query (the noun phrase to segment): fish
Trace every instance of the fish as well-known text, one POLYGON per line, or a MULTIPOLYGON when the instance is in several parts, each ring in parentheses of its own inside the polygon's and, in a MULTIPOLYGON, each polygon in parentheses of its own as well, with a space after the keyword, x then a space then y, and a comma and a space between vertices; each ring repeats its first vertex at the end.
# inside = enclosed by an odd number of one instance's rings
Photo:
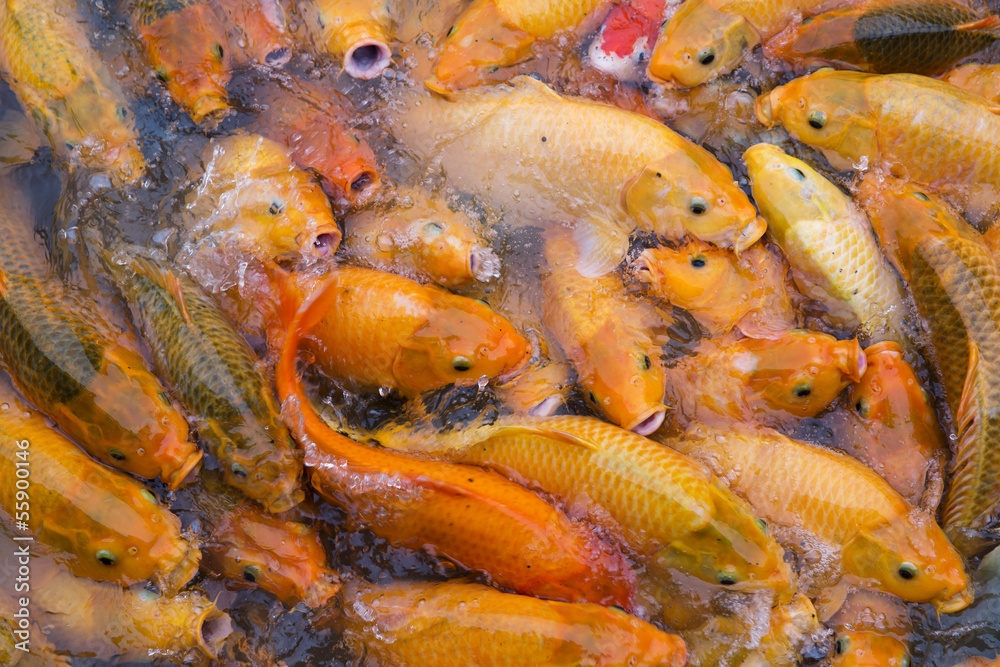
POLYGON ((597 278, 585 278, 575 267, 578 256, 572 236, 552 234, 545 240, 545 254, 549 272, 542 284, 544 295, 544 324, 573 365, 586 402, 591 409, 623 428, 645 435, 655 431, 664 421, 666 410, 664 403, 664 363, 662 346, 666 341, 665 329, 670 324, 657 313, 651 304, 629 296, 619 278, 613 274, 597 278))
POLYGON ((757 144, 743 153, 751 179, 754 198, 768 224, 771 236, 781 248, 792 268, 792 276, 801 294, 822 304, 826 319, 835 327, 859 332, 867 341, 891 340, 905 344, 912 327, 906 295, 897 275, 882 253, 865 214, 850 197, 804 162, 769 144, 757 144))
POLYGON ((168 382, 188 412, 208 450, 222 463, 225 481, 272 512, 284 512, 302 501, 302 456, 281 419, 281 411, 261 361, 240 334, 236 332, 214 301, 186 274, 152 258, 139 255, 124 247, 115 252, 99 249, 102 262, 129 305, 135 321, 151 353, 156 370, 168 382))
POLYGON ((831 667, 860 667, 866 665, 891 665, 897 667, 910 667, 912 660, 909 645, 909 636, 912 631, 908 608, 897 598, 860 589, 850 593, 842 606, 828 622, 835 633, 834 649, 831 658, 831 667))
POLYGON ((424 82, 428 87, 439 92, 461 89, 485 83, 487 75, 502 67, 506 68, 528 59, 537 40, 549 39, 561 32, 577 28, 589 15, 600 14, 612 4, 607 0, 573 0, 558 2, 550 0, 475 0, 459 16, 444 36, 431 78, 424 82))
POLYGON ((280 68, 289 62, 292 56, 293 48, 282 8, 277 0, 217 0, 214 4, 217 13, 229 32, 228 43, 238 61, 251 61, 268 68, 280 68))
POLYGON ((146 165, 128 103, 122 90, 95 50, 91 47, 81 18, 61 0, 4 0, 0 5, 0 71, 13 90, 26 113, 46 136, 57 159, 72 166, 106 173, 114 186, 122 186, 138 180, 145 171, 146 165))
POLYGON ((653 46, 658 36, 666 0, 634 0, 614 5, 610 10, 588 50, 591 65, 598 70, 615 76, 621 79, 638 80, 644 76, 645 64, 651 56, 653 46))
POLYGON ((942 525, 959 550, 968 556, 982 551, 997 539, 993 531, 998 504, 996 491, 1000 478, 1000 358, 997 354, 1000 332, 1000 269, 979 234, 958 213, 938 197, 911 183, 866 178, 862 185, 861 196, 880 241, 888 256, 909 284, 917 309, 927 325, 957 439, 952 446, 953 456, 948 471, 949 484, 944 497, 942 525))
POLYGON ((970 93, 980 96, 995 104, 1000 103, 1000 65, 990 64, 978 64, 972 63, 955 67, 941 76, 941 80, 965 90, 970 93))
POLYGON ((479 468, 420 459, 358 443, 337 431, 347 430, 342 422, 334 423, 335 430, 314 410, 297 375, 295 366, 302 337, 325 315, 332 290, 322 287, 301 304, 293 298, 281 299, 288 337, 283 341, 275 373, 286 421, 305 450, 310 483, 323 498, 347 511, 349 523, 362 525, 394 544, 426 549, 470 569, 488 573, 495 584, 519 593, 565 600, 617 605, 630 610, 635 596, 634 574, 621 552, 530 491, 498 475, 479 468))
POLYGON ((149 64, 156 75, 165 85, 171 97, 197 123, 205 122, 212 126, 216 125, 231 112, 227 88, 231 76, 226 56, 228 44, 225 28, 210 3, 204 0, 125 0, 123 8, 129 17, 132 30, 143 43, 149 64))
POLYGON ((710 335, 717 336, 736 330, 750 338, 775 338, 800 325, 798 314, 793 307, 787 281, 788 268, 778 255, 763 244, 755 244, 740 254, 689 237, 676 247, 660 246, 645 249, 631 265, 631 274, 654 296, 689 312, 710 335))
POLYGON ((768 127, 781 124, 792 137, 820 150, 836 169, 868 168, 962 199, 964 207, 976 210, 980 200, 995 201, 995 185, 1000 182, 1000 119, 996 107, 983 98, 941 81, 911 74, 878 74, 823 70, 794 80, 758 98, 755 111, 761 123, 768 127))
POLYGON ((667 370, 665 400, 673 409, 669 414, 670 420, 680 426, 701 423, 755 422, 777 427, 794 424, 796 420, 814 416, 829 406, 849 384, 861 381, 868 361, 857 339, 842 341, 824 333, 794 330, 777 339, 708 339, 699 344, 692 355, 683 358, 667 370))
POLYGON ((58 654, 53 646, 47 641, 41 628, 31 618, 23 621, 15 615, 21 610, 20 599, 16 600, 3 591, 0 595, 0 663, 10 667, 17 665, 28 667, 34 665, 46 667, 71 667, 69 659, 58 654), (26 646, 20 642, 27 642, 26 646))
POLYGON ((936 510, 942 491, 938 478, 943 471, 947 450, 946 442, 936 416, 932 397, 923 387, 912 366, 906 361, 902 348, 895 343, 883 342, 866 348, 867 368, 860 382, 849 387, 846 398, 849 406, 846 428, 835 437, 837 446, 872 468, 911 504, 936 510))
POLYGON ((692 87, 708 82, 737 68, 742 62, 746 53, 756 45, 778 33, 798 16, 809 14, 827 4, 830 0, 692 0, 685 3, 666 21, 653 49, 648 68, 648 78, 669 86, 692 87))
POLYGON ((357 206, 369 201, 381 186, 380 168, 365 135, 352 120, 356 110, 350 99, 332 87, 289 80, 269 79, 263 82, 253 82, 251 103, 259 109, 259 114, 248 126, 248 131, 262 135, 286 147, 291 158, 299 167, 317 174, 324 192, 333 199, 346 202, 347 207, 357 206))
POLYGON ((830 577, 840 575, 911 602, 932 604, 939 613, 954 613, 970 605, 975 595, 961 557, 929 512, 912 507, 877 474, 847 455, 790 439, 773 430, 741 428, 733 424, 725 432, 696 427, 680 437, 663 437, 661 442, 704 463, 774 529, 782 528, 790 532, 786 544, 802 544, 803 532, 831 546, 830 577))
POLYGON ((991 226, 983 233, 982 238, 984 243, 994 258, 1000 263, 1000 225, 995 224, 991 226))
POLYGON ((166 591, 177 591, 195 576, 200 558, 200 551, 182 536, 180 520, 165 507, 149 489, 135 479, 96 463, 64 436, 46 424, 43 415, 29 409, 9 384, 3 381, 0 386, 0 416, 0 506, 15 521, 24 523, 33 538, 58 550, 57 559, 78 575, 129 586, 152 578, 166 591), (15 483, 19 479, 29 479, 27 488, 15 483), (31 474, 27 477, 18 474, 21 469, 31 474))
POLYGON ((147 479, 162 479, 170 490, 177 488, 199 465, 203 454, 189 437, 188 425, 158 379, 148 369, 138 351, 138 342, 130 332, 115 328, 84 295, 61 282, 51 271, 41 249, 34 242, 31 210, 18 187, 4 181, 5 205, 0 213, 0 226, 4 239, 0 247, 0 331, 0 362, 24 397, 50 418, 78 445, 105 464, 147 479))
POLYGON ((415 188, 399 192, 389 205, 363 209, 347 217, 344 222, 345 233, 344 247, 348 257, 370 267, 411 277, 419 282, 431 282, 448 289, 460 289, 475 281, 495 277, 499 272, 499 260, 491 249, 480 224, 463 212, 451 209, 444 200, 415 188))
MULTIPOLYGON (((230 617, 218 609, 202 592, 190 591, 172 595, 161 594, 142 588, 124 589, 118 585, 77 577, 32 546, 29 557, 31 578, 29 609, 31 616, 46 632, 30 639, 33 648, 36 640, 47 639, 62 654, 77 658, 132 662, 145 662, 156 656, 181 662, 183 658, 209 660, 216 658, 225 640, 233 632, 230 617)), ((17 543, 0 530, 0 543, 6 556, 2 562, 5 572, 14 563, 17 543)))
POLYGON ((295 166, 284 145, 252 133, 235 135, 213 139, 203 154, 205 173, 185 198, 185 213, 182 217, 185 244, 192 246, 203 244, 219 245, 230 249, 234 246, 268 260, 290 257, 309 263, 332 255, 337 251, 342 237, 328 199, 311 175, 295 166))
POLYGON ((342 264, 321 275, 298 272, 276 280, 287 286, 281 297, 294 303, 314 301, 328 308, 310 330, 306 348, 314 354, 320 369, 361 389, 387 388, 397 390, 403 397, 413 397, 425 391, 453 384, 468 385, 477 383, 481 377, 506 379, 524 367, 530 354, 529 344, 512 324, 483 303, 389 273, 342 264))
POLYGON ((574 510, 574 517, 594 523, 609 534, 619 535, 654 577, 669 578, 672 571, 680 571, 727 590, 765 590, 776 596, 790 595, 792 573, 783 559, 783 552, 746 505, 725 488, 720 481, 694 460, 638 435, 592 417, 570 416, 539 417, 510 416, 488 423, 440 432, 424 421, 391 423, 359 435, 392 450, 489 468, 554 496, 574 510))
POLYGON ((368 80, 379 77, 390 66, 392 54, 388 44, 392 38, 391 21, 388 0, 292 0, 292 11, 298 15, 303 23, 310 43, 319 51, 330 55, 343 62, 343 71, 353 78, 368 80))
POLYGON ((910 73, 930 76, 940 74, 959 61, 984 49, 1000 38, 1000 17, 993 15, 984 17, 965 4, 952 0, 906 0, 896 3, 886 3, 881 0, 870 0, 814 16, 790 27, 767 44, 765 50, 769 56, 776 56, 803 65, 835 65, 842 68, 879 73, 910 73))
POLYGON ((571 365, 567 362, 560 361, 548 363, 527 369, 499 387, 506 408, 516 414, 535 416, 549 416, 565 403, 569 391, 575 384, 571 365))
POLYGON ((684 641, 620 611, 591 604, 569 604, 501 592, 483 585, 458 582, 429 583, 419 582, 395 582, 381 585, 356 584, 345 596, 344 633, 348 644, 380 665, 505 665, 532 664, 557 666, 590 665, 597 667, 679 667, 687 662, 684 641))
POLYGON ((767 226, 747 197, 735 184, 731 172, 708 152, 651 118, 588 100, 562 97, 536 79, 519 75, 508 85, 475 89, 440 97, 410 97, 402 110, 386 119, 390 130, 417 158, 440 164, 454 188, 476 195, 506 215, 507 223, 573 227, 581 255, 576 267, 584 277, 599 277, 611 271, 625 256, 631 231, 642 230, 676 241, 687 235, 740 252, 761 238, 767 226))

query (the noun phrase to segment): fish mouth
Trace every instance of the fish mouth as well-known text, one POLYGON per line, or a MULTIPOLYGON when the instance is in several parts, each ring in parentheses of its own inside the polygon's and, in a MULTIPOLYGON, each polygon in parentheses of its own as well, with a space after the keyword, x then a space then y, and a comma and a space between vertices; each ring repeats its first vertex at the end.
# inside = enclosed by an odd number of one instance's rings
POLYGON ((774 91, 765 96, 759 97, 755 105, 755 115, 760 123, 769 128, 774 125, 774 109, 771 97, 774 91))
POLYGON ((367 39, 354 43, 345 55, 344 64, 344 69, 347 74, 354 78, 369 80, 377 77, 389 66, 391 58, 391 51, 386 43, 373 39, 367 39))
POLYGON ((287 64, 291 58, 292 52, 290 48, 286 46, 277 46, 268 50, 264 57, 264 62, 265 66, 275 68, 280 68, 287 64))
POLYGON ((195 633, 198 642, 197 649, 213 660, 216 659, 226 639, 233 631, 231 619, 228 614, 210 604, 198 617, 195 622, 195 633))
POLYGON ((665 419, 666 409, 664 405, 651 410, 645 417, 642 417, 628 429, 641 436, 647 436, 653 433, 661 426, 665 419))
POLYGON ((200 449, 196 449, 185 461, 182 465, 169 476, 168 483, 168 490, 173 491, 183 484, 184 484, 188 477, 200 464, 204 455, 200 449))
POLYGON ((204 122, 208 127, 213 127, 219 124, 224 118, 228 116, 231 110, 226 95, 214 93, 199 96, 192 105, 190 114, 194 122, 200 124, 204 122))
POLYGON ((739 231, 733 245, 734 252, 739 253, 747 249, 759 240, 763 236, 767 229, 767 221, 758 215, 739 231))
POLYGON ((933 605, 938 613, 954 613, 962 610, 969 606, 974 600, 974 593, 972 587, 968 586, 957 594, 950 598, 945 600, 935 602, 933 605))
POLYGON ((185 549, 182 559, 170 572, 157 577, 156 581, 163 593, 169 596, 173 596, 194 577, 198 570, 201 559, 201 551, 187 540, 182 540, 185 549))
POLYGON ((280 496, 266 504, 267 510, 274 514, 279 514, 287 511, 293 508, 302 502, 305 498, 304 491, 300 488, 295 488, 284 495, 280 496))
POLYGON ((528 411, 529 416, 536 417, 545 417, 552 416, 559 407, 563 404, 563 400, 562 396, 555 394, 545 398, 528 411))

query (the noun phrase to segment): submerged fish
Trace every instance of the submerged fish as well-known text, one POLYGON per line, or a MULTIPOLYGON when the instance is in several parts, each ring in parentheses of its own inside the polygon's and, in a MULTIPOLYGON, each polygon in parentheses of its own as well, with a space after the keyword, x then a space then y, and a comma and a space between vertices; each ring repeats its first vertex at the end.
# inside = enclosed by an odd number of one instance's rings
POLYGON ((965 608, 973 601, 973 591, 961 558, 929 513, 912 507, 880 477, 855 459, 824 448, 797 442, 773 431, 730 428, 727 432, 696 429, 679 438, 663 439, 664 443, 696 458, 715 472, 769 524, 790 529, 791 541, 800 543, 802 531, 828 544, 834 551, 834 559, 827 564, 833 576, 844 574, 861 583, 895 595, 907 601, 932 604, 940 613, 952 613, 965 608))
POLYGON ((158 262, 121 251, 114 255, 103 254, 104 263, 130 306, 135 320, 151 352, 157 370, 169 383, 188 410, 199 434, 211 453, 222 463, 226 482, 274 512, 282 512, 298 504, 305 497, 301 487, 302 458, 283 423, 272 387, 255 353, 229 322, 219 308, 189 277, 158 262))
POLYGON ((290 36, 288 35, 282 8, 277 0, 214 0, 214 6, 229 31, 229 46, 243 56, 238 56, 236 60, 252 60, 261 65, 268 67, 282 67, 292 58, 292 46, 290 36))
POLYGON ((920 187, 906 183, 866 178, 862 188, 867 210, 884 249, 909 284, 918 310, 926 322, 957 435, 943 510, 943 526, 954 543, 964 554, 976 554, 997 538, 987 532, 996 529, 1000 475, 1000 268, 978 233, 941 199, 925 193, 920 187))
POLYGON ((568 362, 559 361, 550 363, 534 368, 530 368, 519 374, 508 382, 498 387, 504 400, 504 407, 516 414, 535 416, 549 416, 563 404, 570 389, 575 385, 572 368, 568 362))
POLYGON ((828 622, 835 634, 834 649, 831 658, 831 667, 858 667, 880 665, 898 667, 910 667, 912 659, 909 647, 909 636, 912 631, 908 608, 897 598, 861 589, 849 594, 842 606, 828 622))
POLYGON ((929 394, 922 386, 914 370, 904 358, 902 349, 894 343, 886 342, 866 348, 867 369, 860 382, 851 386, 847 394, 847 428, 835 438, 836 446, 862 461, 876 472, 913 505, 936 509, 942 491, 939 479, 947 451, 946 443, 929 394))
POLYGON ((0 505, 14 521, 26 522, 28 532, 41 543, 49 545, 58 551, 56 558, 77 575, 127 586, 153 578, 165 591, 178 591, 197 573, 200 552, 180 535, 180 521, 141 483, 126 475, 107 468, 92 460, 64 436, 47 425, 42 415, 28 410, 13 388, 3 382, 0 390, 0 435, 0 505), (23 469, 30 472, 28 493, 14 482, 23 477, 16 472, 23 469))
POLYGON ((664 330, 668 324, 649 303, 628 295, 619 278, 613 275, 587 279, 575 268, 576 250, 570 235, 556 235, 554 230, 545 241, 545 254, 549 273, 542 285, 545 298, 543 308, 545 325, 575 368, 578 382, 589 406, 619 426, 646 435, 656 430, 663 422, 666 410, 664 403, 664 365, 662 345, 665 340, 664 330))
POLYGON ((203 455, 190 440, 186 422, 136 350, 139 344, 130 333, 113 334, 109 323, 102 320, 93 303, 63 284, 52 272, 33 237, 32 217, 15 186, 4 182, 5 204, 0 216, 3 241, 0 245, 0 342, 0 360, 22 394, 88 453, 108 465, 150 479, 161 478, 171 489, 176 488, 199 463, 203 455))
POLYGON ((392 543, 429 550, 473 570, 486 571, 497 585, 522 593, 572 601, 585 601, 631 607, 635 591, 632 570, 620 553, 530 491, 496 474, 473 467, 418 459, 357 443, 329 427, 315 412, 297 376, 295 364, 301 339, 326 314, 331 290, 322 288, 300 305, 295 298, 282 300, 287 332, 276 371, 277 384, 289 425, 306 450, 306 463, 313 488, 328 501, 346 510, 350 524, 361 524, 392 543))
POLYGON ((130 18, 133 30, 145 45, 148 60, 156 74, 165 84, 172 98, 198 123, 206 120, 216 123, 230 111, 227 88, 230 77, 225 51, 228 47, 225 29, 208 0, 125 0, 124 7, 130 18))
POLYGON ((649 117, 583 99, 563 98, 537 80, 520 75, 510 86, 483 88, 441 97, 409 97, 406 110, 387 119, 394 134, 421 159, 439 162, 454 187, 476 195, 507 214, 509 222, 552 227, 560 224, 574 227, 581 254, 577 269, 586 277, 604 276, 625 257, 630 233, 638 228, 678 241, 686 234, 739 251, 748 247, 763 234, 766 224, 734 181, 730 171, 705 150, 649 117))
POLYGON ((769 54, 807 65, 828 64, 851 69, 889 74, 903 72, 928 75, 940 74, 955 63, 987 47, 1000 37, 1000 17, 983 15, 955 0, 906 0, 888 3, 883 0, 869 0, 859 4, 820 14, 794 25, 767 45, 766 49, 769 54))
POLYGON ((430 196, 421 190, 414 188, 399 193, 388 207, 368 208, 348 216, 344 222, 345 232, 344 246, 348 256, 380 270, 406 275, 422 282, 433 282, 446 288, 459 289, 476 280, 489 279, 499 272, 499 261, 490 248, 481 225, 464 213, 452 210, 442 198, 430 196))
POLYGON ((108 173, 114 185, 131 183, 142 175, 146 167, 128 105, 121 89, 90 44, 82 20, 70 6, 60 0, 3 0, 0 4, 0 69, 27 114, 35 120, 47 137, 56 156, 64 162, 108 173))
POLYGON ((640 436, 594 418, 573 416, 537 418, 515 416, 501 418, 495 422, 441 433, 424 423, 391 423, 364 435, 391 449, 463 463, 486 466, 553 495, 612 535, 619 534, 655 577, 670 577, 673 569, 688 573, 710 583, 738 590, 767 590, 782 597, 791 586, 791 573, 778 546, 746 506, 705 469, 687 457, 640 436))
POLYGON ((792 305, 786 282, 787 268, 778 256, 762 244, 755 244, 741 254, 693 239, 688 239, 676 248, 665 246, 646 249, 633 263, 634 276, 648 285, 651 293, 675 306, 685 309, 712 335, 726 334, 735 328, 748 337, 757 338, 777 337, 798 326, 798 316, 792 305))
POLYGON ((966 64, 952 69, 939 78, 944 81, 986 99, 995 104, 1000 102, 1000 65, 994 64, 966 64))
POLYGON ((660 28, 666 0, 630 0, 613 6, 588 50, 591 65, 597 69, 622 79, 637 79, 644 75, 645 63, 649 59, 660 28))
POLYGON ((1000 118, 995 107, 986 100, 949 84, 921 76, 906 74, 882 75, 824 70, 795 80, 758 99, 756 110, 759 120, 768 127, 781 123, 794 138, 821 150, 835 168, 872 168, 937 189, 946 190, 972 202, 994 198, 1000 178, 1000 118))
POLYGON ((363 79, 377 78, 389 66, 392 54, 388 44, 391 38, 391 24, 388 0, 292 0, 293 9, 301 19, 312 43, 317 49, 343 61, 343 69, 351 77, 363 79))
POLYGON ((311 330, 306 340, 320 367, 329 374, 365 389, 391 388, 408 397, 451 384, 473 385, 481 378, 507 377, 524 366, 530 353, 528 343, 506 319, 481 302, 455 295, 438 287, 421 285, 401 276, 363 268, 342 265, 321 276, 299 272, 290 275, 284 295, 296 304, 311 300, 320 303, 327 309, 311 330))
POLYGON ((215 244, 231 250, 233 246, 266 260, 290 257, 311 261, 334 254, 341 242, 341 235, 328 199, 311 175, 294 165, 283 145, 258 135, 236 134, 213 140, 207 147, 203 158, 205 173, 186 198, 185 241, 189 244, 215 244))
POLYGON ((903 288, 897 276, 881 251, 864 214, 851 198, 804 162, 786 154, 778 147, 767 144, 757 144, 746 151, 744 156, 752 182, 754 198, 767 221, 772 236, 781 248, 792 268, 793 279, 802 294, 823 304, 827 320, 836 327, 856 330, 873 342, 888 339, 903 343, 907 340, 909 308, 903 288))
POLYGON ((28 619, 23 621, 14 615, 24 608, 19 605, 20 600, 16 600, 5 591, 0 591, 0 663, 8 667, 20 666, 59 667, 71 667, 69 658, 58 654, 35 621, 28 619))
POLYGON ((651 79, 668 84, 690 87, 707 82, 731 71, 740 65, 746 53, 756 45, 779 32, 798 15, 808 14, 831 0, 687 0, 666 23, 655 45, 648 70, 651 79))
POLYGON ((824 333, 794 330, 776 339, 742 339, 731 342, 726 339, 712 339, 701 342, 692 355, 682 359, 666 371, 666 403, 674 407, 669 417, 678 424, 757 422, 777 426, 814 416, 829 406, 845 387, 862 379, 866 368, 866 358, 857 340, 840 341, 824 333))
POLYGON ((426 82, 430 88, 441 91, 454 90, 484 83, 486 75, 502 67, 509 67, 528 58, 536 40, 550 38, 562 31, 577 27, 591 12, 610 6, 610 0, 476 0, 466 8, 447 32, 434 68, 434 76, 426 82))
POLYGON ((483 585, 455 582, 434 583, 396 582, 382 585, 351 585, 345 596, 345 637, 348 644, 380 665, 549 665, 555 667, 590 665, 597 667, 680 667, 686 663, 685 642, 623 612, 590 604, 569 604, 504 593, 483 585))

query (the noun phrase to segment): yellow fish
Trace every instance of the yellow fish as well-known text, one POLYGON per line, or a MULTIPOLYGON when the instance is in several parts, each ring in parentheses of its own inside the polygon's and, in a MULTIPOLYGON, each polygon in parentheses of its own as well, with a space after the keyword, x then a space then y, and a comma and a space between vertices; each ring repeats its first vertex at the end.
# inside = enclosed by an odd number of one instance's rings
POLYGON ((961 558, 930 514, 912 507, 879 476, 851 457, 816 446, 796 442, 772 430, 746 430, 734 428, 726 432, 696 429, 681 437, 664 439, 664 443, 701 461, 723 479, 769 524, 789 529, 797 544, 803 531, 834 547, 838 562, 833 567, 861 583, 895 595, 907 601, 932 604, 939 612, 950 613, 966 608, 973 600, 973 591, 961 558))
POLYGON ((980 96, 995 104, 1000 103, 1000 65, 994 64, 973 64, 960 65, 950 70, 939 78, 944 81, 976 95, 980 96))
POLYGON ((801 293, 823 304, 828 321, 836 327, 851 330, 860 329, 863 336, 874 342, 889 339, 903 343, 911 326, 907 321, 909 310, 904 291, 897 276, 881 251, 865 215, 846 194, 804 162, 786 154, 777 146, 758 143, 743 154, 751 177, 754 198, 768 224, 772 236, 781 248, 792 267, 792 276, 801 293))
POLYGON ((327 53, 342 61, 344 71, 351 77, 363 79, 377 78, 389 66, 392 54, 389 45, 392 24, 388 0, 292 0, 293 10, 304 24, 308 37, 317 50, 327 53))
POLYGON ((834 648, 831 657, 831 667, 853 667, 876 666, 910 667, 912 659, 909 649, 909 636, 912 630, 908 609, 899 599, 870 591, 859 589, 848 594, 843 605, 828 622, 835 634, 834 648))
POLYGON ((744 193, 735 185, 731 172, 707 151, 648 117, 604 104, 576 98, 563 98, 538 80, 517 76, 511 85, 475 89, 442 97, 412 96, 404 103, 405 109, 387 118, 391 131, 421 159, 440 163, 454 187, 476 195, 505 214, 511 224, 572 225, 582 254, 576 268, 587 278, 606 274, 625 257, 630 233, 638 228, 676 241, 687 235, 741 251, 760 238, 766 226, 744 193))

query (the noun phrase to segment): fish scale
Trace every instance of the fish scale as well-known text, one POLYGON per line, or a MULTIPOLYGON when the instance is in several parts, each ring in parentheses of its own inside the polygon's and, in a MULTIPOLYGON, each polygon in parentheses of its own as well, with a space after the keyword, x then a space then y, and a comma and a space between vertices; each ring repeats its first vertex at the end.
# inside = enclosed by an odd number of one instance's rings
POLYGON ((198 4, 198 0, 134 0, 129 3, 130 9, 138 24, 144 27, 149 26, 166 16, 179 12, 198 4))
POLYGON ((808 15, 825 4, 829 4, 829 0, 695 0, 705 2, 720 11, 744 17, 756 30, 764 38, 771 36, 786 26, 794 15, 808 15))

